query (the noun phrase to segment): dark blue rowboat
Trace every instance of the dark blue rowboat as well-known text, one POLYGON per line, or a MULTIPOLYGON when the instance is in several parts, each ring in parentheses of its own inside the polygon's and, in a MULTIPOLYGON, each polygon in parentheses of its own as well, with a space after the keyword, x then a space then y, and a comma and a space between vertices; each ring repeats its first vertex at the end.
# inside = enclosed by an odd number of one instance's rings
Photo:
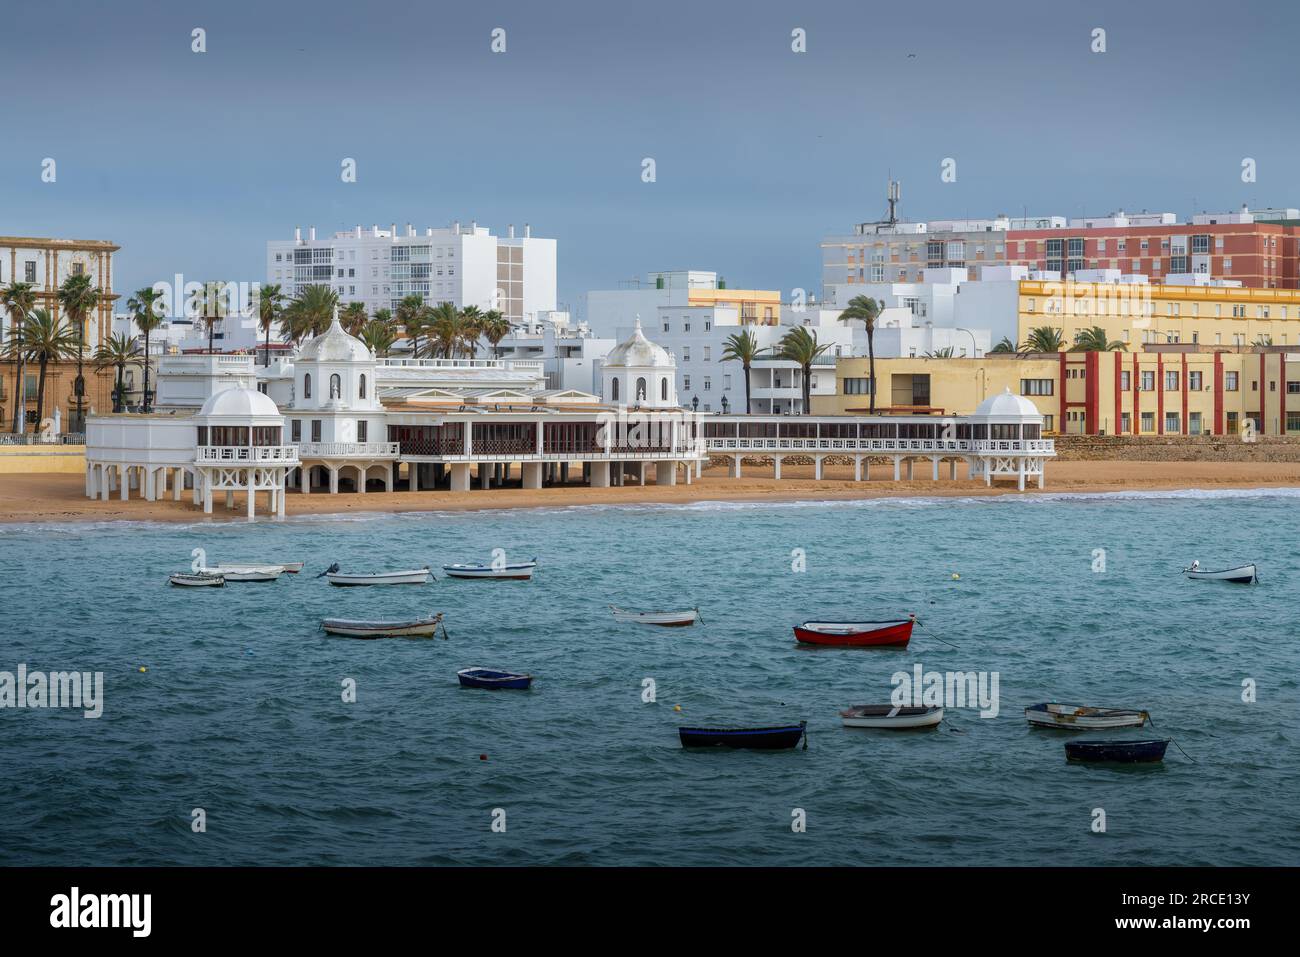
POLYGON ((1064 745, 1067 759, 1071 761, 1125 763, 1141 763, 1158 762, 1162 760, 1171 739, 1156 739, 1152 740, 1123 740, 1077 741, 1068 742, 1064 745))
POLYGON ((683 747, 716 747, 769 750, 791 749, 797 746, 801 738, 805 738, 806 722, 802 720, 798 725, 758 728, 715 729, 679 727, 679 737, 683 747))
POLYGON ((481 668, 463 669, 457 673, 460 684, 464 687, 474 688, 528 690, 533 679, 531 675, 481 668))

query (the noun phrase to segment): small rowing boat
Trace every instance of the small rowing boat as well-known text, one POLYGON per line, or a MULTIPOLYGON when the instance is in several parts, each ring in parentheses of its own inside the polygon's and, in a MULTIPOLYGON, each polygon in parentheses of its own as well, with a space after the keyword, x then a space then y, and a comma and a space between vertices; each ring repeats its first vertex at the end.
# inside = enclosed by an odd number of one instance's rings
POLYGON ((426 566, 422 568, 385 572, 363 573, 345 573, 335 570, 323 573, 330 585, 338 586, 356 586, 422 584, 427 583, 431 574, 430 569, 426 566))
POLYGON ((199 569, 199 574, 219 575, 229 582, 265 582, 277 580, 283 572, 283 567, 279 565, 224 564, 199 569))
POLYGON ((610 605, 614 620, 621 623, 633 623, 666 627, 684 627, 694 625, 700 618, 698 608, 682 611, 637 611, 624 609, 614 605, 610 605))
POLYGON ((464 579, 491 579, 530 580, 537 565, 537 559, 534 558, 526 562, 495 564, 469 563, 447 564, 442 566, 443 570, 449 577, 464 579))
POLYGON ((1031 705, 1024 710, 1029 725, 1036 727, 1083 730, 1096 730, 1135 727, 1142 727, 1149 719, 1148 711, 1104 708, 1049 702, 1031 705))
POLYGON ((297 574, 301 572, 304 566, 305 562, 291 562, 287 563, 280 563, 285 573, 292 574, 297 574))
POLYGON ((878 621, 837 622, 819 621, 810 621, 794 627, 794 634, 799 642, 807 644, 833 646, 870 647, 906 646, 910 640, 915 618, 878 621))
POLYGON ((472 668, 459 671, 457 675, 460 685, 467 688, 528 690, 533 679, 532 675, 481 668, 472 668))
POLYGON ((223 587, 226 579, 221 575, 204 573, 195 574, 181 573, 172 574, 169 578, 170 585, 185 587, 223 587))
POLYGON ((321 626, 326 633, 362 639, 371 639, 387 637, 434 637, 438 629, 442 626, 444 640, 447 636, 445 626, 441 625, 444 616, 440 613, 433 616, 409 620, 373 620, 327 619, 323 620, 321 626))
POLYGON ((806 740, 806 721, 802 721, 797 725, 757 728, 679 728, 679 738, 683 748, 708 747, 720 747, 738 749, 776 750, 796 748, 801 738, 806 740))
POLYGON ((872 728, 901 730, 936 727, 942 721, 944 714, 943 707, 897 707, 891 704, 884 705, 856 705, 840 712, 844 728, 872 728))
POLYGON ((1171 739, 1145 740, 1071 741, 1064 744, 1067 759, 1071 761, 1102 763, 1150 763, 1162 761, 1171 739))
POLYGON ((1202 570, 1199 561, 1193 561, 1192 565, 1183 570, 1186 577, 1194 580, 1215 581, 1243 584, 1257 583, 1257 568, 1254 563, 1218 570, 1202 570))

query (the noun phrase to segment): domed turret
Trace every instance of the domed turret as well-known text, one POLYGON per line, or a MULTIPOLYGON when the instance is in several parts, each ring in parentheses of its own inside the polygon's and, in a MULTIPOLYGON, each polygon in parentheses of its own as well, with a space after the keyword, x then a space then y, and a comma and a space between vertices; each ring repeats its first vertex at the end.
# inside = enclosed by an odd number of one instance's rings
POLYGON ((638 314, 633 334, 609 352, 603 362, 603 397, 605 401, 615 405, 648 408, 676 408, 678 404, 676 392, 676 362, 670 353, 662 347, 648 340, 644 335, 638 314))
POLYGON ((294 362, 294 397, 292 408, 296 410, 378 411, 382 408, 376 396, 375 371, 376 359, 364 343, 344 330, 340 324, 338 307, 336 305, 329 329, 302 346, 294 362))
POLYGON ((1006 387, 1004 392, 990 397, 982 402, 975 411, 976 416, 1002 420, 1019 421, 1026 418, 1041 419, 1041 414, 1036 406, 1028 399, 1011 392, 1010 388, 1006 387))

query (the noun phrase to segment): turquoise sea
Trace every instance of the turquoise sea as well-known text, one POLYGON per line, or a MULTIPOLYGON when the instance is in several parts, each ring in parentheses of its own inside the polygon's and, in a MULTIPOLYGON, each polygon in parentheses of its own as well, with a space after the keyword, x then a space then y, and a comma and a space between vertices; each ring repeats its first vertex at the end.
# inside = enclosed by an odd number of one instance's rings
POLYGON ((617 507, 360 516, 184 526, 134 523, 0 526, 0 670, 103 671, 104 715, 86 720, 79 710, 0 710, 0 863, 65 865, 412 864, 799 865, 1294 865, 1300 862, 1300 651, 1298 490, 1246 492, 889 500, 838 503, 617 507), (1062 733, 1028 729, 1022 707, 1050 699, 1150 709, 1157 734, 1177 740, 1161 766, 1121 769, 1066 764, 1062 733), (893 672, 925 670, 998 672, 999 717, 952 710, 939 730, 907 733, 844 731, 836 712, 847 704, 888 701, 893 672), (339 590, 312 576, 336 560, 349 571, 488 559, 493 548, 542 563, 531 583, 440 580, 425 586, 339 590), (807 618, 888 617, 910 611, 925 624, 905 651, 798 648, 790 626, 807 618), (807 719, 810 748, 780 753, 682 751, 677 725, 779 724, 807 719), (168 572, 188 569, 194 547, 218 561, 307 561, 303 575, 201 591, 167 587, 168 572), (402 617, 443 610, 451 640, 358 641, 322 635, 321 617, 402 617), (614 624, 608 603, 647 607, 700 606, 703 625, 674 631, 614 624), (473 664, 533 672, 538 679, 529 693, 461 690, 454 673, 473 664), (1179 569, 1195 557, 1206 566, 1258 560, 1263 581, 1255 588, 1184 581, 1179 569), (192 831, 192 809, 205 809, 206 832, 192 831), (1092 832, 1095 808, 1105 810, 1106 833, 1092 832), (806 832, 791 830, 794 808, 806 813, 806 832), (357 701, 342 701, 347 678, 356 680, 357 701), (654 679, 656 701, 643 702, 644 679, 654 679), (1105 549, 1105 572, 1094 572, 1094 549, 1105 549), (1242 702, 1246 680, 1256 684, 1257 702, 1242 702), (493 831, 494 809, 504 809, 505 833, 493 831), (806 555, 806 571, 792 571, 794 549, 806 555))

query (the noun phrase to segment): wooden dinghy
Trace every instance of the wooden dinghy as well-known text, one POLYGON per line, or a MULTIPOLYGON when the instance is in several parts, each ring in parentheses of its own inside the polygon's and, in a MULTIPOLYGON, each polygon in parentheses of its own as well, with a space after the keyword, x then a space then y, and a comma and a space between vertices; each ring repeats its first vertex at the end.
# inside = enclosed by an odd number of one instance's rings
POLYGON ((515 690, 528 690, 533 679, 533 675, 508 672, 483 668, 471 668, 458 671, 457 676, 462 687, 496 690, 506 689, 515 690))
POLYGON ((283 571, 283 567, 279 565, 222 564, 216 566, 203 568, 198 571, 202 574, 219 575, 229 582, 265 582, 278 580, 283 571))
POLYGON ((491 564, 473 563, 446 564, 442 566, 443 570, 449 577, 465 579, 530 580, 537 565, 537 558, 525 562, 505 564, 495 567, 491 564))
POLYGON ((331 585, 345 587, 414 584, 426 584, 432 574, 428 566, 417 569, 367 573, 343 573, 336 566, 322 574, 331 585))
POLYGON ((836 622, 830 621, 809 621, 794 627, 794 635, 800 643, 828 646, 867 647, 897 647, 906 646, 910 640, 915 618, 878 621, 836 622))
POLYGON ((253 562, 220 562, 219 567, 223 569, 240 570, 263 568, 273 566, 279 567, 285 574, 296 574, 301 572, 304 566, 304 562, 293 562, 285 563, 265 562, 261 563, 253 562))
POLYGON ((1193 561, 1192 565, 1183 570, 1186 577, 1193 580, 1210 581, 1221 581, 1230 583, 1245 584, 1257 583, 1257 566, 1253 563, 1220 570, 1206 570, 1201 568, 1199 561, 1193 561))
POLYGON ((925 728, 931 728, 939 725, 944 716, 944 709, 940 707, 922 707, 918 706, 896 707, 890 703, 883 705, 855 705, 840 712, 844 728, 871 728, 901 730, 925 728))
POLYGON ((1033 704, 1025 709, 1025 715, 1029 724, 1035 727, 1082 730, 1098 730, 1137 727, 1141 727, 1149 721, 1148 711, 1105 708, 1051 702, 1033 704))
POLYGON ((169 578, 169 583, 174 586, 185 587, 223 587, 226 579, 221 575, 204 573, 200 572, 196 574, 182 573, 172 574, 169 578))
POLYGON ((778 750, 795 748, 802 738, 806 749, 806 721, 802 721, 797 725, 756 728, 697 728, 679 727, 679 738, 683 748, 716 747, 739 749, 778 750))
POLYGON ((624 609, 614 605, 610 605, 614 620, 621 623, 633 623, 666 627, 685 627, 694 625, 700 618, 698 608, 682 611, 639 611, 624 609))
POLYGON ((1162 761, 1168 745, 1172 739, 1143 740, 1071 741, 1064 744, 1067 760, 1072 761, 1103 763, 1152 763, 1162 761))
POLYGON ((441 625, 444 616, 440 613, 429 617, 407 620, 373 620, 327 619, 323 620, 321 626, 326 633, 356 638, 369 639, 389 637, 434 637, 441 626, 444 640, 447 636, 445 626, 441 625))

